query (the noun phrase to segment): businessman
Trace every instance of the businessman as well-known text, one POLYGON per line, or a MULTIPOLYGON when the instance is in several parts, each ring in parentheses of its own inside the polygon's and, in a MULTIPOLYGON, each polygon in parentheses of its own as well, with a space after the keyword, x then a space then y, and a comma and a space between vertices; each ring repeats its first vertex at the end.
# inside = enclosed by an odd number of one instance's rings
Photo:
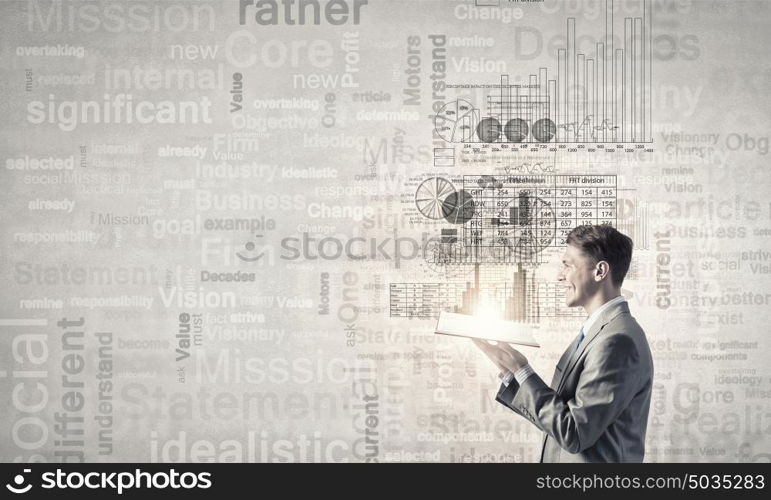
POLYGON ((531 368, 525 356, 505 343, 493 344, 479 340, 473 340, 501 370, 502 383, 495 400, 530 421, 544 433, 541 449, 541 462, 640 462, 644 459, 646 430, 652 389, 653 363, 645 333, 630 313, 628 305, 620 293, 622 283, 630 265, 633 245, 632 240, 608 225, 577 227, 569 233, 558 279, 565 289, 567 307, 584 307, 588 316, 575 339, 559 359, 550 387, 531 368))

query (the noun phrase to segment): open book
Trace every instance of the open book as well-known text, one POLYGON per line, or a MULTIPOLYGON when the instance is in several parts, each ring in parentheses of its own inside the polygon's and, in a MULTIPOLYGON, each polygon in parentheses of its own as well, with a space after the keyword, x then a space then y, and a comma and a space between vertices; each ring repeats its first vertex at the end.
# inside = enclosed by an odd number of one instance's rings
POLYGON ((533 328, 522 324, 509 321, 482 318, 475 316, 445 312, 441 312, 438 321, 435 332, 437 334, 483 339, 534 347, 540 347, 533 335, 533 328))

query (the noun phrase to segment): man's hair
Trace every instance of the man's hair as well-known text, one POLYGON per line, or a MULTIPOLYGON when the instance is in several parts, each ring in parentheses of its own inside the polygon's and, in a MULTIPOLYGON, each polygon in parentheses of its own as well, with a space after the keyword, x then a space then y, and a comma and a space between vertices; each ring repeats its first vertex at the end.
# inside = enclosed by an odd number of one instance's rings
POLYGON ((611 279, 615 286, 621 286, 630 266, 633 248, 633 240, 609 225, 582 225, 573 229, 567 236, 567 244, 572 245, 580 249, 584 254, 593 259, 595 264, 600 261, 606 261, 610 265, 611 279))

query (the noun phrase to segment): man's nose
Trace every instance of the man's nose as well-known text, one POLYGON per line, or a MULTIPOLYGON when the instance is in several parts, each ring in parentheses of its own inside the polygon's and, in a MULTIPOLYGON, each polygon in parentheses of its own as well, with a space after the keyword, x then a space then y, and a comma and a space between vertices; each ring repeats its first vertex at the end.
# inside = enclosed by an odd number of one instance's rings
POLYGON ((557 281, 563 281, 565 280, 564 269, 560 269, 558 272, 557 277, 557 281))

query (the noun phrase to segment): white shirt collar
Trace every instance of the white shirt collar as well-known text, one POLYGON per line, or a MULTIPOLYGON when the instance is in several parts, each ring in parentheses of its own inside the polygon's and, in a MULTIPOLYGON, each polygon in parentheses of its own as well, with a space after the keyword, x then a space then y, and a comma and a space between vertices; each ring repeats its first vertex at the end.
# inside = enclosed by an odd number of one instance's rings
POLYGON ((588 335, 589 331, 599 319, 600 315, 606 310, 614 305, 627 301, 621 294, 613 299, 605 303, 594 311, 586 320, 583 325, 584 335, 588 335))

